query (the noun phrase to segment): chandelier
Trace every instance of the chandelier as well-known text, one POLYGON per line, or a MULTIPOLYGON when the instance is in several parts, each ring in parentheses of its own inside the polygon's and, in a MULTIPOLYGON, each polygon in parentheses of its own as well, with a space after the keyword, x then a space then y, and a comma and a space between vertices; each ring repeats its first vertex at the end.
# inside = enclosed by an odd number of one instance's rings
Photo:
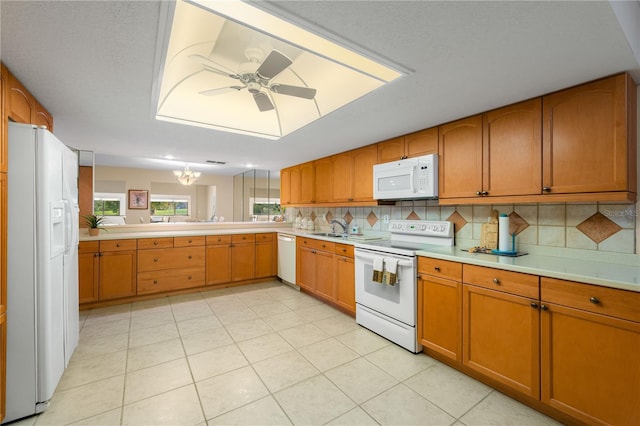
POLYGON ((189 165, 186 163, 184 170, 180 171, 174 171, 175 176, 176 175, 179 182, 184 185, 191 185, 200 177, 201 173, 199 172, 194 172, 189 169, 189 165))

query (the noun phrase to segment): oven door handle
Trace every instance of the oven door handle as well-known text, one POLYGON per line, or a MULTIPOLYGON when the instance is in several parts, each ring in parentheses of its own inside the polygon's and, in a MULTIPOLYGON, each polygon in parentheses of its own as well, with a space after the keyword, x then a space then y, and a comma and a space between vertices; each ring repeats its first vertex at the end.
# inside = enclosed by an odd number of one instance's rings
POLYGON ((383 257, 398 259, 398 266, 405 266, 412 267, 414 264, 412 260, 402 260, 395 256, 387 254, 387 255, 381 253, 376 255, 360 252, 355 253, 355 258, 362 260, 368 263, 373 263, 374 258, 381 257, 385 258, 383 257))

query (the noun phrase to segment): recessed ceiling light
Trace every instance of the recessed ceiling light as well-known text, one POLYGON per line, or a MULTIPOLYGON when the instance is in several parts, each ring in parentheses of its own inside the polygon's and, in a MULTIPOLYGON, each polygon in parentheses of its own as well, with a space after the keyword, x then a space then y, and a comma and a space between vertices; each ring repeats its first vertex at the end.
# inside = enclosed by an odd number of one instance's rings
POLYGON ((164 158, 168 160, 172 160, 176 158, 175 156, 171 155, 166 155, 162 158, 164 158))
POLYGON ((154 115, 156 119, 272 139, 278 139, 408 73, 390 67, 241 1, 179 0, 175 2, 161 2, 167 17, 165 31, 160 31, 159 53, 156 68, 160 79, 154 91, 156 96, 154 115))

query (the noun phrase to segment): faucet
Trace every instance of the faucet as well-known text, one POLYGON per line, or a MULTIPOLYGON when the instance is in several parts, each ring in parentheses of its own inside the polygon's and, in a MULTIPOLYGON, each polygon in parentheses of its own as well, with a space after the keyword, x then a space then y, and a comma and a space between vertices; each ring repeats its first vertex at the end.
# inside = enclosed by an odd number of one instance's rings
MULTIPOLYGON (((342 234, 346 235, 347 233, 347 226, 346 221, 342 220, 342 221, 340 220, 332 219, 330 223, 331 225, 336 224, 340 225, 342 228, 342 234)), ((334 230, 335 233, 335 228, 332 227, 334 230)))

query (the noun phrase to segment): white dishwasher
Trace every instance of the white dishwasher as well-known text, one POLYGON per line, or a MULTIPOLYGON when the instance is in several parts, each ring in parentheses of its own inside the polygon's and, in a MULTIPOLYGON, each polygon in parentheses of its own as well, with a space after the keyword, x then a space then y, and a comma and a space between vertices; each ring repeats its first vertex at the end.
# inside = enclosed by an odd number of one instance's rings
POLYGON ((279 278, 285 283, 296 287, 296 236, 291 234, 282 233, 278 233, 278 269, 277 273, 279 278))

